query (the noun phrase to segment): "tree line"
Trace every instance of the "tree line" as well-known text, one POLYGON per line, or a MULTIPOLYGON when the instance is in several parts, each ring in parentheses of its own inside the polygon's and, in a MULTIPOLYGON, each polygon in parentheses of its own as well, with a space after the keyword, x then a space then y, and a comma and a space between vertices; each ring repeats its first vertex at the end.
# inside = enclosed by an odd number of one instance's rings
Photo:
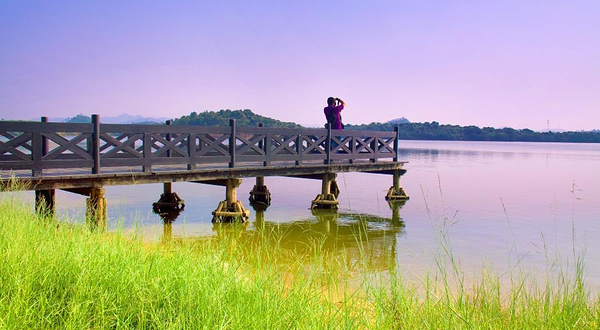
POLYGON ((396 125, 400 127, 399 133, 401 139, 412 140, 455 140, 478 141, 512 141, 535 142, 585 142, 600 143, 600 133, 593 131, 549 132, 536 132, 530 129, 496 128, 489 127, 465 126, 442 124, 434 121, 432 122, 395 124, 391 123, 374 123, 359 125, 346 125, 346 129, 361 130, 375 130, 386 131, 393 130, 396 125))
MULTIPOLYGON (((410 122, 403 117, 389 122, 383 123, 375 122, 357 125, 347 124, 345 129, 360 130, 392 131, 396 125, 400 127, 400 138, 407 140, 455 140, 478 141, 512 141, 535 142, 577 142, 600 143, 600 130, 588 131, 553 132, 536 132, 530 129, 498 128, 441 124, 435 121, 431 122, 417 123, 410 122)), ((266 127, 302 128, 301 125, 291 122, 286 122, 256 114, 249 109, 241 110, 228 110, 195 112, 173 119, 173 125, 229 126, 229 119, 236 119, 236 124, 240 126, 257 126, 260 122, 266 127)), ((69 120, 69 122, 90 122, 90 117, 81 115, 77 115, 69 120)))

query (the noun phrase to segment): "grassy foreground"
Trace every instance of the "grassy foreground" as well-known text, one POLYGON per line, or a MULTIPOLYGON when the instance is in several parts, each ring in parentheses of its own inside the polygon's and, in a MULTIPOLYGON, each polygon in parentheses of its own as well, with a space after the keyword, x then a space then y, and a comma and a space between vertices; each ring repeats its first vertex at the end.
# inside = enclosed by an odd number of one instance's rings
POLYGON ((571 282, 565 280, 537 289, 522 281, 507 290, 501 290, 497 277, 485 276, 480 285, 468 289, 458 285, 451 290, 448 279, 440 282, 425 280, 419 289, 405 285, 400 276, 392 274, 388 284, 374 289, 365 283, 358 291, 347 289, 340 294, 331 295, 340 285, 323 261, 329 257, 317 252, 311 256, 299 256, 298 260, 313 260, 314 267, 304 267, 299 261, 297 269, 285 269, 275 261, 277 252, 263 250, 258 239, 254 251, 236 251, 229 242, 216 244, 215 240, 192 243, 149 244, 114 233, 91 232, 83 226, 61 224, 33 216, 30 206, 7 200, 0 202, 0 328, 15 329, 38 328, 137 328, 204 328, 259 329, 368 328, 527 329, 570 328, 585 329, 600 329, 600 302, 586 293, 580 275, 571 282))

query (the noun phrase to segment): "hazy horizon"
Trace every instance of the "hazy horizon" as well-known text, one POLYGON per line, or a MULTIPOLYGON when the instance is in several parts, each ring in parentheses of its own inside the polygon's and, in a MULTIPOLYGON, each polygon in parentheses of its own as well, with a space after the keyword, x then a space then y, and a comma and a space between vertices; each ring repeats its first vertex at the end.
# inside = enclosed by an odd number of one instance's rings
POLYGON ((324 121, 322 109, 328 96, 338 96, 349 103, 343 114, 346 123, 384 122, 401 116, 418 123, 436 121, 444 124, 543 129, 547 127, 568 130, 600 130, 600 2, 594 1, 464 1, 450 2, 432 1, 417 2, 378 1, 286 2, 257 1, 201 2, 194 1, 120 2, 111 1, 3 2, 0 7, 0 118, 27 119, 43 116, 60 117, 97 113, 105 117, 125 113, 150 117, 177 117, 207 110, 248 109, 265 116, 306 125, 318 125, 324 121))

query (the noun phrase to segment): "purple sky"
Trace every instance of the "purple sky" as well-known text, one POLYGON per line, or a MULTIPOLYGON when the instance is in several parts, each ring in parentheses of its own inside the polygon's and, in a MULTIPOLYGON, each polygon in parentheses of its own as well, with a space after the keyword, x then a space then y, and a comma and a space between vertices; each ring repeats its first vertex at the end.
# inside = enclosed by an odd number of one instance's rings
POLYGON ((7 119, 29 119, 41 116, 59 117, 96 113, 102 116, 112 116, 124 113, 158 117, 178 117, 194 111, 249 108, 262 115, 309 125, 320 125, 325 121, 322 109, 328 96, 339 96, 348 102, 343 118, 347 123, 361 123, 405 117, 413 121, 435 121, 451 124, 542 129, 550 119, 550 127, 574 130, 600 128, 600 1, 441 1, 247 1, 0 1, 0 117, 7 119))

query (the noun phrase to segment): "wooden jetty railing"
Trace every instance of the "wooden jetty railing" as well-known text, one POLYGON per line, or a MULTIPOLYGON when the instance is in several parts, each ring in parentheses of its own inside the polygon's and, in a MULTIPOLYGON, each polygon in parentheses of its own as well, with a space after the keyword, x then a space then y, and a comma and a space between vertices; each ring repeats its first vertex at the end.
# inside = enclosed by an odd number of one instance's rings
POLYGON ((93 116, 93 123, 8 122, 0 122, 0 170, 31 170, 32 176, 41 176, 45 170, 58 169, 89 169, 94 174, 101 173, 102 169, 120 167, 136 167, 145 172, 151 171, 153 166, 164 165, 187 165, 189 171, 206 164, 223 165, 233 168, 239 163, 255 166, 270 166, 277 163, 292 162, 297 166, 309 162, 322 161, 326 164, 337 162, 351 163, 358 160, 369 160, 373 162, 383 159, 398 161, 398 130, 389 132, 318 129, 297 129, 236 126, 235 121, 230 120, 230 126, 220 127, 163 125, 101 124, 98 116, 93 116))
MULTIPOLYGON (((312 203, 312 208, 338 208, 335 178, 338 171, 376 172, 394 175, 393 185, 388 193, 388 198, 404 200, 408 198, 400 186, 400 176, 406 172, 399 160, 399 129, 389 132, 318 129, 297 129, 236 126, 235 120, 230 120, 230 126, 176 126, 169 121, 164 125, 100 124, 99 115, 92 115, 92 123, 50 123, 45 116, 41 122, 0 121, 0 170, 6 171, 0 177, 0 184, 4 185, 15 177, 29 185, 25 189, 36 190, 37 204, 43 200, 47 208, 54 209, 54 189, 61 189, 89 196, 91 208, 106 204, 103 185, 162 182, 166 185, 164 195, 156 204, 180 206, 183 201, 171 189, 171 182, 182 181, 226 185, 226 199, 214 213, 217 220, 248 214, 237 199, 236 189, 241 182, 240 177, 255 176, 257 183, 251 193, 251 202, 270 203, 270 194, 264 184, 264 176, 294 176, 323 180, 322 191, 312 203)), ((104 214, 103 210, 93 213, 96 214, 104 214)))

